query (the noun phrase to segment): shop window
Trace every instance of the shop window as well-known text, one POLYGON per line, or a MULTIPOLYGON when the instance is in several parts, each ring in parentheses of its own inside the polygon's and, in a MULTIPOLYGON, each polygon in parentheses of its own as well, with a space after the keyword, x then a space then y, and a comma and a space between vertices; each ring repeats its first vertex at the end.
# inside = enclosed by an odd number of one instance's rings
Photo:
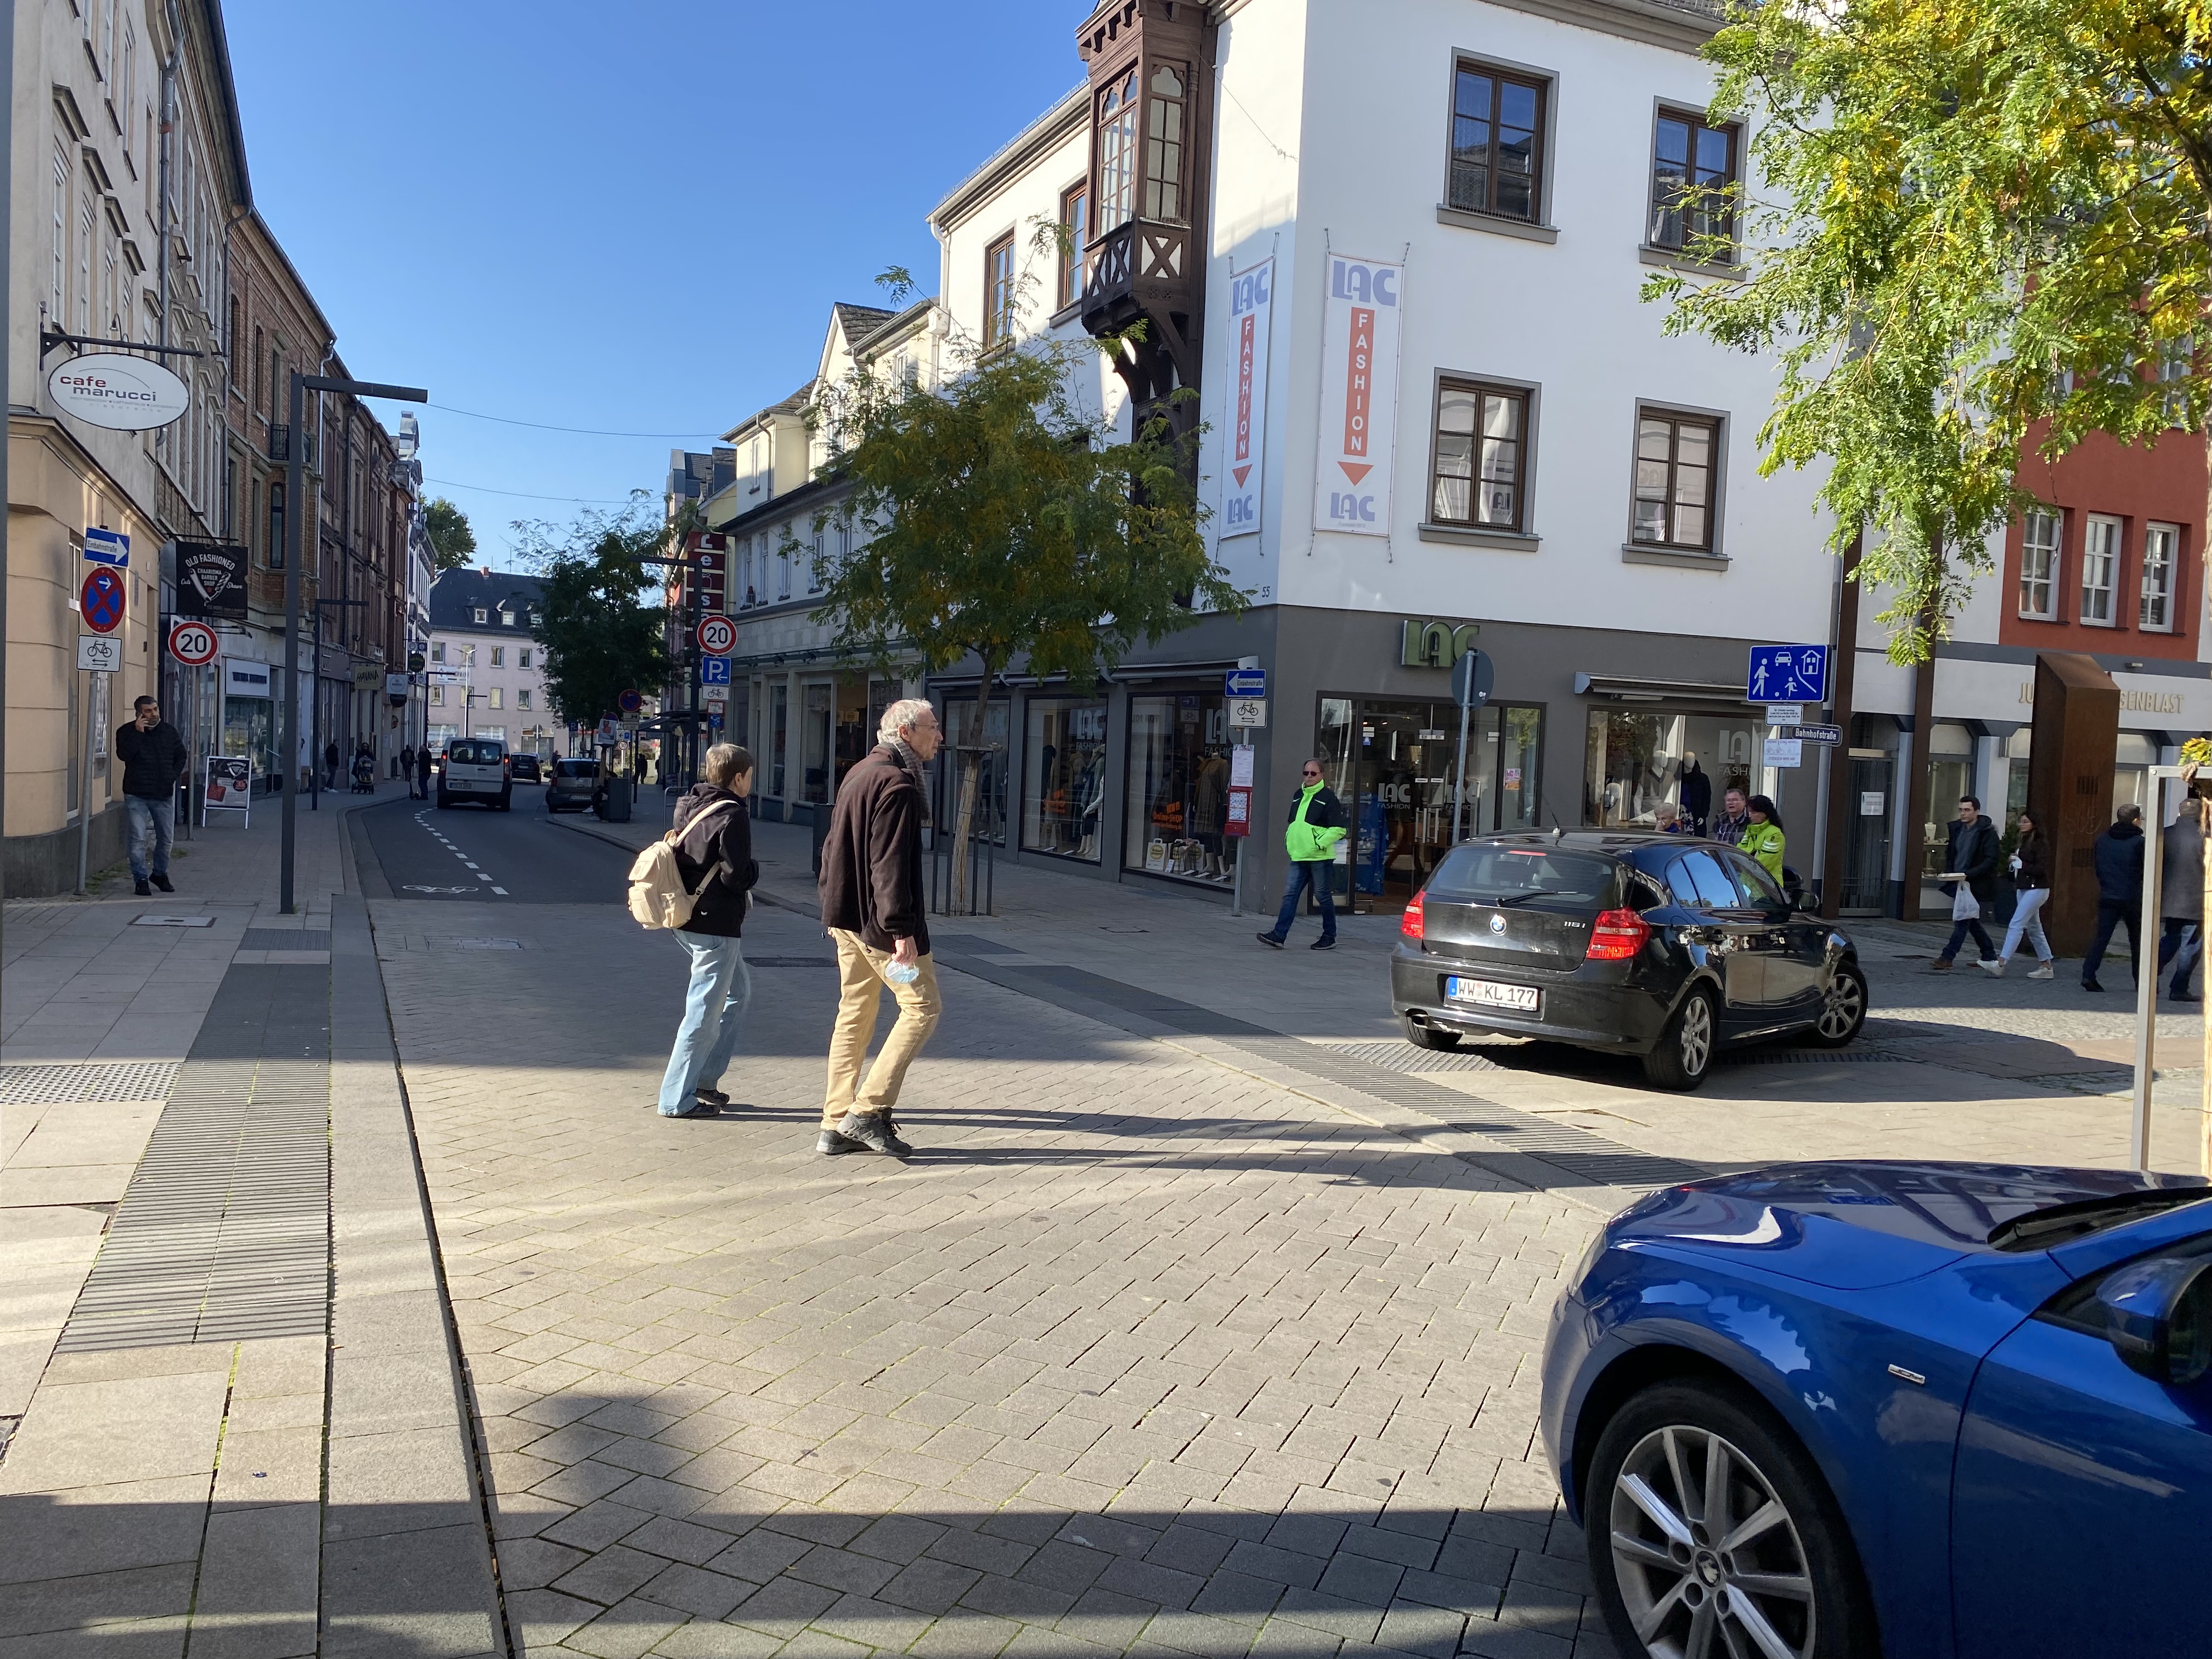
POLYGON ((1028 702, 1022 845, 1024 850, 1095 862, 1099 860, 1098 841, 1103 792, 1107 705, 1103 698, 1064 701, 1033 698, 1028 702))
POLYGON ((769 715, 771 728, 769 734, 770 763, 769 795, 781 799, 786 796, 787 777, 788 685, 780 683, 770 687, 769 715))
POLYGON ((1482 526, 1518 532, 1522 529, 1528 394, 1523 390, 1448 380, 1440 384, 1436 422, 1431 515, 1437 523, 1482 526))
POLYGON ((805 774, 803 799, 811 803, 826 804, 831 799, 832 726, 834 688, 828 684, 812 684, 804 687, 804 722, 802 735, 805 774))
POLYGON ((1717 473, 1718 426, 1714 421, 1645 408, 1638 416, 1632 537, 1636 544, 1693 551, 1710 551, 1712 544, 1712 511, 1717 473))
POLYGON ((1004 845, 1007 807, 1006 761, 1011 723, 1011 704, 1005 697, 994 699, 979 721, 975 700, 972 697, 947 701, 941 712, 945 750, 955 752, 955 761, 937 765, 939 805, 933 813, 935 824, 949 833, 957 822, 960 804, 957 793, 971 769, 977 782, 970 805, 970 836, 1004 845))
POLYGON ((1739 129, 1730 125, 1711 125, 1694 115, 1664 110, 1656 119, 1654 148, 1652 210, 1649 239, 1651 246, 1722 262, 1734 259, 1732 243, 1739 129))
POLYGON ((2019 597, 2019 616, 2027 619, 2055 620, 2056 574, 2058 568, 2062 525, 2062 516, 2055 511, 2032 508, 2023 515, 2022 550, 2019 597))
POLYGON ((2081 566, 2080 622, 2087 625, 2112 626, 2114 622, 2114 601, 2122 542, 2122 521, 2106 515, 2091 514, 2086 519, 2081 566))
POLYGON ((2178 526, 2154 522, 2146 527, 2138 625, 2144 631, 2172 632, 2173 629, 2173 593, 2179 533, 2178 526))
POLYGON ((1762 766, 1764 727, 1743 715, 1592 708, 1589 710, 1583 823, 1603 827, 1650 828, 1659 805, 1668 805, 1704 825, 1719 812, 1726 790, 1771 793, 1771 775, 1762 766))
POLYGON ((1545 86, 1537 81, 1507 75, 1482 64, 1462 61, 1456 67, 1447 202, 1451 210, 1540 223, 1541 135, 1545 86))
MULTIPOLYGON (((2154 739, 2141 732, 2123 731, 2118 734, 2115 755, 2116 765, 2112 803, 2115 813, 2121 805, 2134 804, 2148 811, 2151 796, 2149 769, 2159 763, 2159 750, 2154 739)), ((2176 797, 2168 795, 2170 804, 2176 797)))
POLYGON ((1234 851, 1224 832, 1227 813, 1231 738, 1225 699, 1217 690, 1133 697, 1130 702, 1125 866, 1152 873, 1225 887, 1232 880, 1234 851))
MULTIPOLYGON (((1929 735, 1927 758, 1928 790, 1926 816, 1922 826, 1922 876, 1929 883, 1947 868, 1949 824, 1956 819, 1960 799, 1976 793, 1972 733, 1959 724, 1946 722, 1936 724, 1929 735)), ((1942 896, 1938 892, 1923 897, 1923 905, 1932 907, 1942 896)))

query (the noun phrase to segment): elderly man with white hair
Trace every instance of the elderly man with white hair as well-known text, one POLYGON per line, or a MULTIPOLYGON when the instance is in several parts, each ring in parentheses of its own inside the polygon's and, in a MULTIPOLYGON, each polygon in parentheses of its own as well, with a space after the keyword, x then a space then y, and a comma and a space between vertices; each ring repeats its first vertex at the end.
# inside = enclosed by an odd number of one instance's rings
POLYGON ((890 704, 880 720, 878 745, 850 769, 838 790, 823 848, 818 885, 823 922, 837 945, 841 984, 840 1005, 829 1052, 827 1085, 817 1152, 827 1156, 865 1150, 904 1158, 913 1150, 897 1133, 892 1113, 906 1073, 936 1025, 941 1005, 926 923, 921 839, 928 815, 921 769, 936 755, 943 739, 934 710, 926 699, 904 699, 890 704), (883 990, 888 985, 898 1006, 898 1018, 863 1082, 862 1072, 883 990))

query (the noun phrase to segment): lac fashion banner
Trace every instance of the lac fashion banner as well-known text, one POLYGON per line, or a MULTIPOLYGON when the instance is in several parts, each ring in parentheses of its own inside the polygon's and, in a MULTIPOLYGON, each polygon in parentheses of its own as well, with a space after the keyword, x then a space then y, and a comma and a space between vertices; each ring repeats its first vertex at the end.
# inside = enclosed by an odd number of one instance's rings
POLYGON ((1261 503, 1263 493, 1273 258, 1269 258, 1231 277, 1231 340, 1236 361, 1236 390, 1227 448, 1221 532, 1223 539, 1257 532, 1261 528, 1261 503))
POLYGON ((1389 528, 1404 265, 1330 254, 1322 341, 1319 450, 1315 515, 1316 528, 1387 538, 1389 528))

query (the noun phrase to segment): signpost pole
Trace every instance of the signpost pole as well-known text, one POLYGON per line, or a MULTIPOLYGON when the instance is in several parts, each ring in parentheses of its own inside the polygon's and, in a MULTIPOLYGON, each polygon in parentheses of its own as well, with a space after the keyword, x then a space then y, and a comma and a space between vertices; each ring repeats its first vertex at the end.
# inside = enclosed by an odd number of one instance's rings
POLYGON ((1454 798, 1453 844, 1457 845, 1461 839, 1465 788, 1465 771, 1471 712, 1468 702, 1461 701, 1460 717, 1454 798))
POLYGON ((94 743, 96 729, 94 716, 94 692, 97 682, 93 673, 87 672, 81 676, 84 687, 84 732, 80 795, 80 832, 75 895, 87 895, 89 825, 92 815, 92 790, 94 743))

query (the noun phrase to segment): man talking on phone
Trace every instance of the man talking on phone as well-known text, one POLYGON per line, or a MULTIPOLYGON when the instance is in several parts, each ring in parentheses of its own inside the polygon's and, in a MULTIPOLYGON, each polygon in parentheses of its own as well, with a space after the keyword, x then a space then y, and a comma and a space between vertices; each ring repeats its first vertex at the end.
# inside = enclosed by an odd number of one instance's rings
POLYGON ((179 732, 162 719, 156 699, 144 695, 134 700, 134 718, 115 734, 115 752, 124 763, 123 787, 129 828, 129 862, 137 896, 149 896, 155 887, 166 893, 175 890, 168 876, 177 784, 189 765, 188 751, 179 732), (147 848, 151 842, 150 868, 147 848))

